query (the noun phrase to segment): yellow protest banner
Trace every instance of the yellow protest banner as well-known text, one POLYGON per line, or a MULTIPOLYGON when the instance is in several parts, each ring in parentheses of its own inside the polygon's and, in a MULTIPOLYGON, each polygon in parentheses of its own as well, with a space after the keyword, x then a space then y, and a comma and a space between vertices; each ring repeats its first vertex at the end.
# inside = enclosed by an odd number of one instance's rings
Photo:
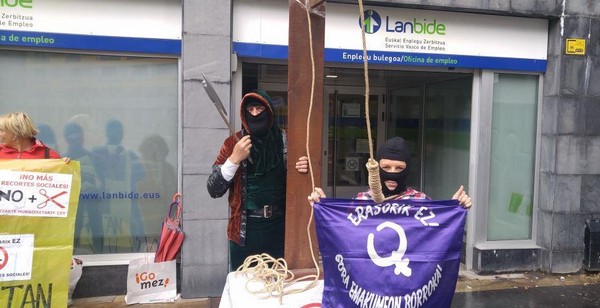
POLYGON ((67 307, 70 266, 72 257, 74 228, 81 182, 79 161, 71 161, 67 164, 61 159, 25 159, 21 160, 0 160, 0 307, 67 307))

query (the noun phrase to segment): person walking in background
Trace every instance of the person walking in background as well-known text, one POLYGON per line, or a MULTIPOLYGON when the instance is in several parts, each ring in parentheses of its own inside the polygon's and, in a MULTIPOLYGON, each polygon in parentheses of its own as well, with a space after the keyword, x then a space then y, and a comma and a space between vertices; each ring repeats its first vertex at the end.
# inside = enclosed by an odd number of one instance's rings
POLYGON ((47 124, 39 124, 37 125, 38 133, 35 138, 39 140, 43 143, 54 150, 59 153, 61 153, 60 149, 59 149, 55 134, 53 129, 47 124))
POLYGON ((225 140, 212 167, 212 173, 207 180, 207 188, 211 197, 218 198, 222 196, 229 190, 229 198, 230 216, 227 230, 230 252, 230 265, 232 270, 237 269, 248 256, 265 253, 275 258, 282 258, 284 254, 286 187, 286 161, 287 157, 286 134, 276 123, 271 98, 267 93, 261 90, 256 90, 244 95, 240 103, 240 111, 242 130, 225 140))
MULTIPOLYGON (((56 159, 61 158, 60 154, 55 151, 36 138, 36 136, 39 132, 28 114, 23 112, 12 112, 0 116, 0 158, 13 159, 56 159)), ((71 160, 68 156, 63 158, 66 164, 71 160)))
POLYGON ((140 209, 142 214, 146 239, 146 245, 158 245, 162 228, 162 223, 165 217, 165 206, 172 201, 172 197, 177 191, 177 172, 174 166, 167 161, 167 157, 169 153, 169 147, 164 137, 158 134, 152 134, 143 138, 138 147, 138 151, 140 154, 140 162, 144 169, 145 177, 138 181, 137 186, 139 192, 143 194, 147 194, 150 198, 144 200, 140 204, 140 209))
POLYGON ((99 163, 99 158, 84 147, 84 133, 82 127, 78 124, 74 122, 69 122, 64 126, 63 131, 64 138, 67 144, 67 150, 66 155, 80 162, 81 176, 81 192, 79 198, 79 204, 75 226, 75 237, 74 250, 76 254, 102 254, 103 246, 102 213, 100 200, 97 196, 101 194, 103 185, 101 173, 102 169, 99 163), (83 227, 86 227, 86 233, 82 233, 83 227))
POLYGON ((123 125, 119 120, 111 119, 106 122, 105 128, 106 140, 106 145, 93 148, 92 152, 100 157, 101 161, 104 192, 111 197, 104 200, 107 211, 104 223, 104 248, 110 253, 121 253, 144 252, 146 248, 144 228, 137 198, 133 195, 137 194, 137 182, 144 177, 144 171, 137 154, 122 144, 124 133, 123 125))

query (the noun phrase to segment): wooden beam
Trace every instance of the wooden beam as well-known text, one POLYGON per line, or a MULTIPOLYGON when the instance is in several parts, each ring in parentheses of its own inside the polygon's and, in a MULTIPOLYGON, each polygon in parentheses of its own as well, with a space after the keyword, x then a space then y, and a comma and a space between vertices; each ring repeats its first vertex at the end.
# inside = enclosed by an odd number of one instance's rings
MULTIPOLYGON (((299 157, 306 155, 307 123, 311 95, 312 69, 307 16, 304 6, 295 0, 289 0, 288 90, 288 170, 295 170, 295 164, 299 157)), ((287 172, 285 258, 290 269, 307 269, 314 268, 306 229, 312 210, 307 201, 307 197, 313 190, 310 174, 300 174, 296 172, 287 172)), ((312 33, 312 47, 314 59, 314 91, 311 116, 309 148, 315 184, 317 188, 321 186, 322 130, 323 120, 323 97, 325 6, 324 1, 312 0, 308 5, 321 4, 311 9, 310 22, 312 33)), ((318 260, 318 249, 316 235, 313 222, 311 228, 311 235, 315 256, 318 260)))
POLYGON ((326 0, 319 0, 315 1, 312 1, 311 8, 312 9, 314 9, 322 5, 325 1, 326 0))

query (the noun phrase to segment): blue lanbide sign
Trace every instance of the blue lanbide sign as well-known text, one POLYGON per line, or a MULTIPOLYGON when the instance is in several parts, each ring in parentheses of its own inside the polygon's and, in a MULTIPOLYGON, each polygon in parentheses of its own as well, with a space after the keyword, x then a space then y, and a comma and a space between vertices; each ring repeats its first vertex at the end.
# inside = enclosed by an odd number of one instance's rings
POLYGON ((181 40, 177 39, 137 38, 125 37, 103 36, 51 33, 15 31, 0 31, 0 46, 20 46, 50 48, 103 51, 130 52, 181 55, 181 40))
MULTIPOLYGON (((425 53, 394 52, 378 51, 368 51, 369 63, 393 65, 468 68, 493 69, 538 72, 546 72, 547 60, 495 57, 489 57, 462 55, 456 55, 425 53)), ((257 44, 251 43, 233 42, 233 52, 240 56, 247 57, 274 59, 287 59, 288 53, 288 47, 280 45, 257 44)), ((363 50, 337 49, 326 48, 324 52, 324 62, 359 63, 363 63, 363 50)))

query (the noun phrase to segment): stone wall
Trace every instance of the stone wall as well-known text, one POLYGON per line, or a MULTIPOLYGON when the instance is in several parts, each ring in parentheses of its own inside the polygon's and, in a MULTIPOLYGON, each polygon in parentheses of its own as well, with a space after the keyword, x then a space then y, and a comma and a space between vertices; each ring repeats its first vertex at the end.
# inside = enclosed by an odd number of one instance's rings
POLYGON ((230 114, 231 76, 231 0, 184 0, 183 5, 182 102, 183 142, 182 165, 184 222, 183 226, 186 236, 182 250, 182 298, 191 298, 221 295, 228 269, 228 244, 226 236, 226 229, 228 213, 227 198, 213 199, 207 194, 206 181, 221 144, 228 135, 228 130, 211 101, 206 94, 201 83, 202 72, 212 81, 214 88, 230 114))
POLYGON ((571 273, 582 269, 585 220, 600 215, 600 115, 600 4, 596 1, 565 1, 564 13, 550 22, 548 61, 548 68, 544 80, 541 152, 540 189, 538 207, 538 245, 542 246, 541 269, 555 273, 571 273), (565 55, 565 42, 566 38, 579 38, 586 39, 586 55, 565 55))

